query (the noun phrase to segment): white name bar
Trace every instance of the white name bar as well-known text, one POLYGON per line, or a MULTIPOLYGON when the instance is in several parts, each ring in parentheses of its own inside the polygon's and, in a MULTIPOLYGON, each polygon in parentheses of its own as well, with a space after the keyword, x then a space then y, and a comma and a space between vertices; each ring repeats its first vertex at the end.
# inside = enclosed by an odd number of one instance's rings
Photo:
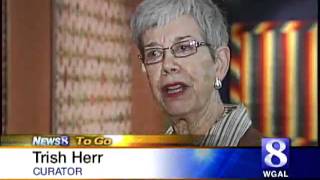
POLYGON ((0 148, 0 179, 22 179, 26 178, 39 179, 56 179, 67 178, 69 179, 120 178, 124 179, 129 178, 161 178, 160 171, 161 167, 161 149, 134 148, 115 148, 113 149, 91 148, 86 149, 82 148, 0 148))

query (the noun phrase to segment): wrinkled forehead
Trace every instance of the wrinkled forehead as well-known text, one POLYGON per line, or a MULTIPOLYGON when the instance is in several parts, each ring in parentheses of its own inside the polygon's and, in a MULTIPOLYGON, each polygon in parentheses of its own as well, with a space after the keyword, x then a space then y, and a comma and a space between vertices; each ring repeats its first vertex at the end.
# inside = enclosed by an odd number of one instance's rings
POLYGON ((203 40, 201 35, 201 31, 198 24, 191 15, 183 15, 176 18, 165 25, 160 26, 147 29, 142 35, 142 40, 143 46, 150 44, 158 44, 164 46, 170 46, 171 44, 176 42, 184 38, 184 37, 193 39, 198 40, 203 40))

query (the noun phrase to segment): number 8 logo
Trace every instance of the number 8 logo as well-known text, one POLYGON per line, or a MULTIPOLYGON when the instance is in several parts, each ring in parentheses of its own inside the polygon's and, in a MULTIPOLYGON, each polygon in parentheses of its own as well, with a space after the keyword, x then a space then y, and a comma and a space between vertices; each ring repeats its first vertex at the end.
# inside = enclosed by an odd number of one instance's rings
POLYGON ((283 153, 282 153, 286 148, 286 144, 283 142, 279 140, 270 140, 266 145, 266 150, 270 153, 266 156, 265 156, 264 160, 267 165, 271 167, 281 167, 285 165, 286 165, 287 161, 288 161, 286 155, 283 153), (272 161, 272 157, 275 156, 281 161, 277 164, 274 164, 272 161), (279 145, 279 149, 275 149, 273 146, 274 143, 278 143, 279 145))

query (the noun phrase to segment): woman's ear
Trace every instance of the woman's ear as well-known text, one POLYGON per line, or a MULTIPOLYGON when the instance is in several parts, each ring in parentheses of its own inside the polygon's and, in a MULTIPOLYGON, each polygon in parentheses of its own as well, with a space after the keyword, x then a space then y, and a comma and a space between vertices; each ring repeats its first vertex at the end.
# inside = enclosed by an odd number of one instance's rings
POLYGON ((230 62, 230 49, 226 46, 222 46, 218 48, 217 47, 215 54, 216 73, 216 77, 220 79, 222 81, 225 77, 228 71, 230 62))

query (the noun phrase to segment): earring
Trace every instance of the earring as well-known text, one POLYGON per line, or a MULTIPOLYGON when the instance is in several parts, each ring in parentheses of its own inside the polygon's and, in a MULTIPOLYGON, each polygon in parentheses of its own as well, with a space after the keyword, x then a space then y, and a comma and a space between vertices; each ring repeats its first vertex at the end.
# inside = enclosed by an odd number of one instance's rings
POLYGON ((222 83, 220 79, 218 78, 216 78, 215 82, 212 84, 214 84, 214 88, 217 90, 218 90, 222 87, 222 83))

